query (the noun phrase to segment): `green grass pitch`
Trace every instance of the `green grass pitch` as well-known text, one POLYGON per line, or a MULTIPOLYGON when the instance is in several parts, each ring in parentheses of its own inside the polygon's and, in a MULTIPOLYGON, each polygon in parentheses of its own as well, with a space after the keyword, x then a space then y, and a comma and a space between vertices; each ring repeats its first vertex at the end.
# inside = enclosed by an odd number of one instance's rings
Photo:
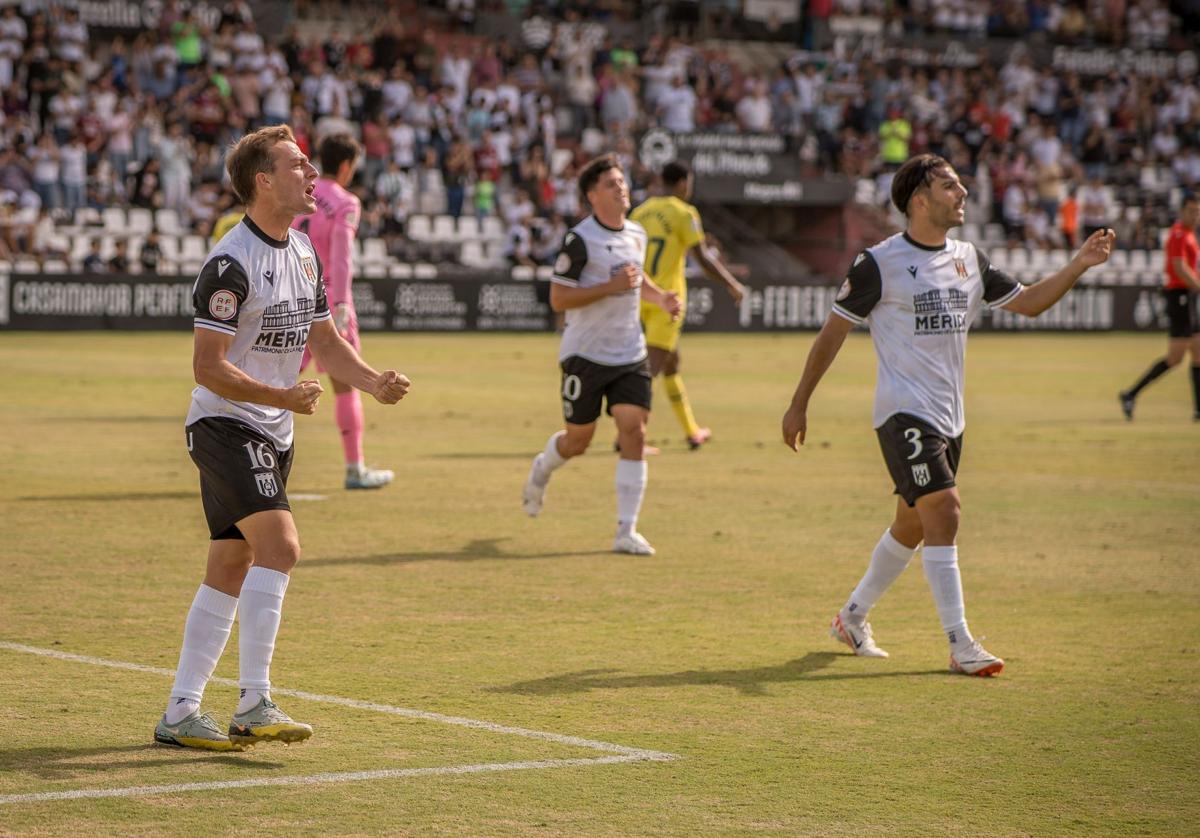
MULTIPOLYGON (((293 503, 305 554, 289 588, 272 676, 276 686, 678 755, 675 761, 594 762, 608 754, 574 744, 283 696, 283 708, 317 728, 309 743, 222 756, 156 747, 150 737, 171 683, 162 672, 116 669, 0 648, 0 835, 390 834, 409 835, 1182 835, 1199 816, 1200 426, 1193 423, 1186 373, 1176 369, 1143 394, 1135 423, 1123 421, 1115 395, 1166 349, 1162 335, 974 335, 969 349, 960 549, 969 622, 1009 664, 999 679, 953 677, 924 577, 916 561, 871 615, 888 661, 857 659, 825 635, 829 619, 859 578, 895 504, 869 420, 875 366, 868 336, 854 334, 815 396, 808 445, 796 456, 781 445, 779 425, 813 335, 685 335, 683 372, 699 420, 715 430, 712 445, 690 453, 660 392, 649 436, 658 443, 640 528, 660 552, 651 559, 609 554, 615 514, 611 425, 600 427, 593 450, 555 475, 541 518, 525 519, 518 500, 530 459, 560 422, 553 335, 367 335, 367 359, 408 373, 415 386, 396 409, 366 402, 368 462, 397 470, 397 483, 378 493, 344 493, 331 393, 314 416, 297 418, 298 453, 288 493, 323 497, 293 503), (76 799, 11 800, 20 795, 410 770, 403 775, 76 799), (526 766, 455 774, 464 765, 526 766)), ((171 670, 175 666, 185 613, 201 577, 207 537, 182 427, 191 385, 189 334, 23 334, 0 335, 0 642, 171 670)), ((231 685, 212 684, 204 705, 226 723, 237 696, 231 685)), ((236 631, 216 675, 236 679, 236 631)))

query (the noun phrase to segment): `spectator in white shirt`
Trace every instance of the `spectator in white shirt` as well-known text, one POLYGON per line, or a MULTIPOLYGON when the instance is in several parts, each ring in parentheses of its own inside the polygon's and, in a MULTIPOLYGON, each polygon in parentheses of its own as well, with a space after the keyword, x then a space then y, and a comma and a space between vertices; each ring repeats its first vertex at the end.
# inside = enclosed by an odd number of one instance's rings
POLYGON ((681 74, 674 77, 672 86, 659 97, 657 111, 662 127, 676 133, 689 133, 695 130, 695 110, 697 102, 696 94, 681 74))
POLYGON ((754 83, 752 92, 741 99, 736 107, 736 113, 740 127, 743 132, 758 133, 766 133, 771 129, 772 113, 770 100, 767 94, 767 86, 765 81, 758 81, 754 83))

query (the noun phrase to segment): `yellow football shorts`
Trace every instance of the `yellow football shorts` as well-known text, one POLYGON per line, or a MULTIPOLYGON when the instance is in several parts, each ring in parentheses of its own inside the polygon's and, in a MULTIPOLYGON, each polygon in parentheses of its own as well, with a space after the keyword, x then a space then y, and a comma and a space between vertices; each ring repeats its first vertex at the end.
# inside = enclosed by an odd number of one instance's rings
POLYGON ((649 346, 672 352, 676 350, 683 327, 683 316, 673 322, 669 316, 660 306, 643 302, 640 308, 640 314, 645 334, 646 341, 649 346))

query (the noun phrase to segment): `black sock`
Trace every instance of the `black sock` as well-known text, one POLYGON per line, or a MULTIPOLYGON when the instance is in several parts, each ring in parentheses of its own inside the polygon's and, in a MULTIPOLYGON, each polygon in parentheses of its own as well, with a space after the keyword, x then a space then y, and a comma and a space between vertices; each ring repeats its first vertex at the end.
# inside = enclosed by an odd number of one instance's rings
POLYGON ((1196 416, 1200 416, 1200 365, 1193 365, 1191 368, 1191 374, 1195 411, 1196 416))
POLYGON ((1130 398, 1135 398, 1142 389, 1169 370, 1170 366, 1167 362, 1165 358, 1158 360, 1155 364, 1154 363, 1134 386, 1123 394, 1130 398))

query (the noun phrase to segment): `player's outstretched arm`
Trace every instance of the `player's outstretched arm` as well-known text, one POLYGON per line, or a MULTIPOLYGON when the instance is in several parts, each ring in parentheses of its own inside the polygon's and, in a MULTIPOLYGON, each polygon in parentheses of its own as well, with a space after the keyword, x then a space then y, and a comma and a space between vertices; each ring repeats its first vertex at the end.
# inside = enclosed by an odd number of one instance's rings
POLYGON ((794 451, 798 451, 798 445, 804 445, 807 429, 807 409, 809 401, 818 384, 835 359, 843 344, 846 337, 856 324, 836 314, 830 314, 810 349, 802 376, 798 384, 790 405, 782 419, 783 442, 794 451))
POLYGON ((720 259, 702 243, 694 246, 691 250, 693 257, 711 281, 723 283, 736 304, 740 304, 745 294, 745 286, 736 278, 732 274, 720 259))
POLYGON ((1088 269, 1108 260, 1115 238, 1115 232, 1109 228, 1095 232, 1087 239, 1071 261, 1057 272, 1025 288, 1010 302, 1002 306, 1006 310, 1034 318, 1048 309, 1064 296, 1088 269))
POLYGON ((199 328, 195 332, 193 363, 194 377, 197 383, 223 398, 281 408, 304 414, 313 414, 323 389, 317 380, 304 380, 289 388, 272 387, 249 376, 226 359, 234 336, 212 330, 199 328))
POLYGON ((330 319, 313 322, 309 335, 309 347, 313 355, 334 379, 348 383, 357 388, 374 396, 382 404, 394 404, 404 397, 412 383, 407 377, 392 370, 378 372, 364 362, 352 346, 341 337, 330 319))

